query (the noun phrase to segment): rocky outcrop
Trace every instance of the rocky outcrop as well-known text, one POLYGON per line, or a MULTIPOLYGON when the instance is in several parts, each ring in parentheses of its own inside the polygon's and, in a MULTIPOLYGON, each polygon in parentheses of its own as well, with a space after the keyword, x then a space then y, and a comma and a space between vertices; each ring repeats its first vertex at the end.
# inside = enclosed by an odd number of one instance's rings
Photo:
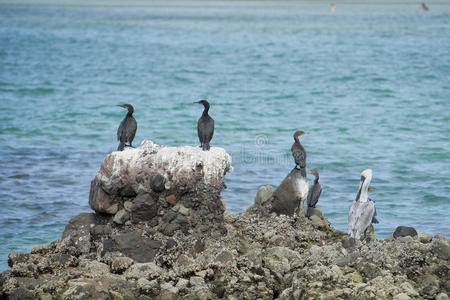
POLYGON ((79 215, 70 221, 60 239, 48 245, 34 247, 30 253, 10 253, 8 263, 11 269, 0 274, 0 299, 251 299, 446 299, 450 291, 449 269, 450 245, 447 239, 438 235, 430 237, 421 234, 378 240, 373 236, 363 241, 347 239, 347 234, 334 229, 319 209, 315 208, 312 218, 306 218, 303 213, 287 215, 301 203, 301 198, 282 197, 278 195, 299 195, 298 191, 290 188, 296 177, 291 172, 290 184, 283 184, 275 191, 269 186, 260 188, 254 204, 241 215, 225 211, 219 192, 223 187, 223 175, 231 168, 226 152, 212 147, 209 154, 198 154, 202 167, 195 167, 189 155, 200 149, 189 147, 171 148, 158 146, 146 141, 140 148, 109 154, 93 182, 90 201, 96 212, 79 215), (271 210, 276 195, 278 200, 283 199, 285 212, 271 210), (191 162, 185 163, 179 161, 180 156, 191 162), (207 162, 220 165, 215 168, 207 162), (172 154, 162 155, 166 150, 172 154))
POLYGON ((226 233, 219 235, 214 231, 202 233, 194 232, 187 234, 177 230, 172 237, 153 230, 142 223, 130 225, 127 231, 120 231, 118 226, 98 218, 93 214, 85 214, 73 220, 64 233, 65 238, 46 246, 35 247, 29 254, 10 254, 9 259, 11 270, 0 274, 0 289, 11 299, 215 299, 219 298, 236 299, 307 299, 312 298, 341 299, 445 299, 450 290, 449 271, 449 242, 444 237, 437 235, 427 240, 409 236, 383 240, 355 241, 353 246, 345 248, 341 240, 346 238, 346 234, 333 229, 327 221, 317 226, 312 220, 299 216, 272 215, 264 216, 253 209, 241 214, 225 213, 224 222, 226 233), (64 240, 71 236, 77 236, 80 242, 76 247, 64 240))
POLYGON ((159 146, 145 139, 139 148, 127 148, 123 151, 114 152, 106 156, 99 172, 92 181, 89 202, 91 208, 96 212, 107 215, 113 215, 114 222, 118 224, 148 222, 152 228, 162 224, 158 229, 169 235, 173 234, 176 230, 187 230, 191 228, 196 228, 201 231, 212 225, 223 229, 223 213, 225 209, 223 200, 220 196, 220 192, 225 188, 224 177, 226 173, 232 171, 231 158, 223 148, 212 147, 209 151, 203 151, 197 147, 173 147, 159 146))

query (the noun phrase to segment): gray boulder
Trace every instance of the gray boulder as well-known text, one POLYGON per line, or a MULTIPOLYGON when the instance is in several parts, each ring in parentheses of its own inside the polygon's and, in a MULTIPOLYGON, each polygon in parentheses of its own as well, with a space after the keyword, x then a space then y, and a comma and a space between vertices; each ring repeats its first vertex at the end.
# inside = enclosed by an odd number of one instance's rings
POLYGON ((268 200, 271 198, 274 192, 274 188, 270 185, 265 185, 267 186, 261 186, 258 190, 257 194, 254 200, 255 205, 258 206, 262 205, 268 200))
POLYGON ((138 229, 133 231, 127 232, 114 235, 109 239, 104 240, 103 245, 103 255, 108 252, 113 251, 117 251, 132 259, 137 262, 143 263, 152 261, 155 256, 158 252, 162 245, 162 244, 159 240, 155 240, 145 237, 138 229))
POLYGON ((417 231, 412 227, 402 226, 398 226, 393 234, 393 237, 396 238, 408 236, 414 237, 418 235, 417 231))

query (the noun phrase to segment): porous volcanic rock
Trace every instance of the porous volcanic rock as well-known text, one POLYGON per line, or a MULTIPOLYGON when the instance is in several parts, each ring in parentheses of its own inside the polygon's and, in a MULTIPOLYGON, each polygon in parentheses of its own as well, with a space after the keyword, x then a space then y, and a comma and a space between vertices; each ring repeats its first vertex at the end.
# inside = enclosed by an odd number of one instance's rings
POLYGON ((294 185, 299 184, 297 170, 292 171, 270 198, 271 189, 259 194, 255 205, 238 215, 226 210, 219 192, 223 189, 223 177, 230 168, 231 159, 224 150, 212 147, 210 152, 191 147, 162 147, 146 141, 141 147, 113 153, 107 156, 91 190, 90 207, 98 208, 97 212, 81 214, 70 221, 60 239, 48 245, 34 247, 30 253, 11 253, 7 261, 11 269, 0 274, 0 299, 238 299, 447 299, 450 292, 450 244, 446 238, 438 235, 431 237, 420 234, 416 237, 407 236, 377 240, 374 235, 364 240, 348 240, 346 233, 334 229, 317 207, 311 220, 302 213, 292 213, 302 205, 304 189, 300 192, 294 185), (158 178, 150 188, 150 178, 155 179, 155 169, 166 179, 158 178), (159 185, 165 181, 164 189, 159 185))
POLYGON ((253 209, 237 215, 226 210, 223 221, 227 230, 222 235, 214 231, 184 233, 178 230, 170 237, 149 227, 145 222, 120 226, 111 221, 106 225, 86 215, 71 224, 93 224, 90 239, 80 239, 81 248, 90 249, 89 253, 71 252, 71 248, 61 247, 61 239, 47 246, 35 247, 30 254, 13 253, 9 256, 11 269, 0 274, 0 291, 9 299, 227 299, 445 299, 450 291, 449 275, 448 239, 438 235, 428 238, 425 242, 409 236, 395 239, 354 241, 351 247, 344 248, 340 240, 348 238, 346 234, 336 230, 326 222, 318 229, 313 221, 302 216, 264 215, 253 209))
POLYGON ((231 156, 222 148, 213 147, 208 151, 203 151, 198 147, 168 147, 155 144, 151 141, 145 139, 138 148, 127 148, 123 151, 113 152, 105 157, 99 172, 92 181, 89 202, 91 208, 98 213, 116 215, 115 222, 123 225, 129 218, 132 223, 147 222, 152 227, 162 224, 161 220, 165 214, 170 213, 174 216, 171 220, 166 220, 160 229, 172 235, 176 230, 187 230, 191 227, 196 227, 201 231, 206 229, 201 226, 213 224, 222 227, 224 207, 220 192, 225 188, 224 177, 226 173, 232 171, 231 162, 231 156))

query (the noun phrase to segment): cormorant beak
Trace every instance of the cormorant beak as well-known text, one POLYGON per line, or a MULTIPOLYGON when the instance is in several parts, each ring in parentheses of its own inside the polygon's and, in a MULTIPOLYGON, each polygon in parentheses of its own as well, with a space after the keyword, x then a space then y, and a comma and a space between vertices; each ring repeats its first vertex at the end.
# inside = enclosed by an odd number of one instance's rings
POLYGON ((199 101, 195 102, 192 103, 196 104, 199 104, 201 102, 199 101))
POLYGON ((116 106, 124 108, 127 108, 123 105, 116 105, 116 106))
POLYGON ((309 134, 309 132, 303 132, 302 135, 309 134))
POLYGON ((375 191, 377 189, 373 188, 368 188, 368 192, 375 191))
POLYGON ((315 173, 311 170, 309 171, 308 172, 308 173, 313 174, 315 173))

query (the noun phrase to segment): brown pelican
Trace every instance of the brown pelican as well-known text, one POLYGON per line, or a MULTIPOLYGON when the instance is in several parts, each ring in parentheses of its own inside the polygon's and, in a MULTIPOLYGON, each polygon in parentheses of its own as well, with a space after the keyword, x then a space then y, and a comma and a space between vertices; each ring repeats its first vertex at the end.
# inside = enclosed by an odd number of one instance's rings
POLYGON ((315 206, 317 203, 321 194, 322 190, 322 188, 319 182, 319 174, 316 170, 311 170, 307 172, 313 174, 314 174, 315 178, 313 187, 310 189, 308 194, 307 201, 308 206, 307 210, 306 217, 311 217, 313 213, 315 206))
POLYGON ((117 151, 122 151, 126 145, 127 141, 129 143, 129 147, 133 147, 132 142, 135 136, 137 128, 137 123, 133 115, 134 109, 131 104, 125 104, 121 105, 117 105, 117 106, 125 108, 129 111, 120 124, 117 133, 117 138, 120 142, 117 151))
POLYGON ((348 232, 349 238, 360 239, 362 233, 365 233, 368 227, 373 223, 378 223, 378 220, 375 218, 376 214, 376 210, 374 202, 368 197, 369 187, 370 182, 372 178, 372 169, 365 169, 361 174, 361 180, 358 192, 356 198, 353 202, 350 208, 348 219, 348 232))
POLYGON ((209 144, 213 136, 214 132, 214 120, 210 117, 208 113, 210 106, 209 102, 206 100, 201 100, 193 103, 203 104, 202 105, 204 106, 204 110, 201 117, 199 118, 198 123, 198 135, 201 145, 203 151, 209 150, 210 148, 210 144, 209 144))

